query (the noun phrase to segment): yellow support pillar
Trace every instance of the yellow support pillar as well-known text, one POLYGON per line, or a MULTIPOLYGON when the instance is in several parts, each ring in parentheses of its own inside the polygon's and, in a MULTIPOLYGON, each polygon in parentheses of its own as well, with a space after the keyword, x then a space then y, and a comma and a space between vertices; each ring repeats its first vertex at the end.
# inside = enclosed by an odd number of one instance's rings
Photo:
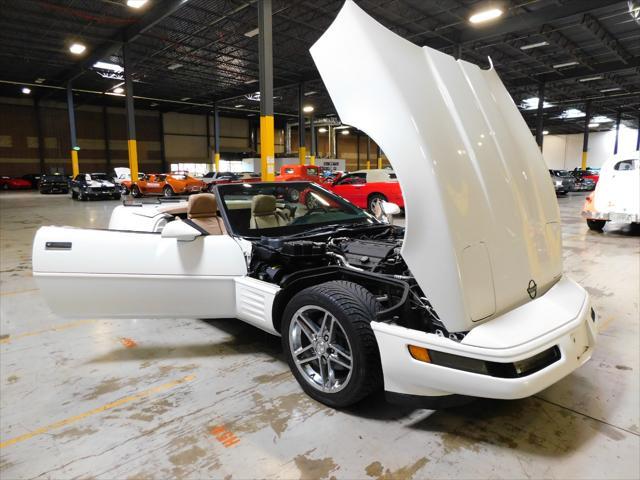
POLYGON ((581 164, 581 168, 582 170, 586 170, 587 166, 587 159, 588 153, 587 151, 583 151, 582 153, 581 164))
POLYGON ((299 147, 299 161, 300 165, 305 165, 306 163, 306 147, 299 147))
POLYGON ((128 139, 128 147, 129 165, 131 177, 132 184, 138 180, 138 164, 137 145, 137 141, 134 139, 128 139))
POLYGON ((382 169, 382 159, 383 158, 379 157, 377 159, 377 167, 378 169, 382 169))
POLYGON ((74 179, 79 173, 79 166, 78 151, 74 149, 71 152, 72 171, 74 179))
POLYGON ((310 165, 315 165, 315 155, 311 155, 310 158, 310 165))
POLYGON ((366 169, 369 170, 371 169, 371 162, 372 161, 368 160, 366 162, 366 169))
POLYGON ((218 172, 220 171, 220 155, 217 151, 214 155, 214 161, 215 171, 218 172))
POLYGON ((274 132, 274 120, 272 115, 260 116, 261 166, 261 175, 263 181, 273 181, 275 177, 275 163, 274 159, 275 155, 274 132))

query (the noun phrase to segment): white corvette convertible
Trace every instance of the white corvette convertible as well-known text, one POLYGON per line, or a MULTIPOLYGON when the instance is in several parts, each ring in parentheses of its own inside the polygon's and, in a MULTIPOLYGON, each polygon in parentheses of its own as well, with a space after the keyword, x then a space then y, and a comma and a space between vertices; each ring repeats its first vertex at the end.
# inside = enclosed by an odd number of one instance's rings
POLYGON ((393 164, 405 198, 406 229, 383 223, 319 186, 305 182, 230 184, 217 186, 215 193, 193 196, 182 210, 149 212, 143 232, 114 221, 109 231, 45 226, 36 233, 33 254, 34 275, 54 311, 65 316, 235 318, 282 337, 283 348, 294 376, 310 396, 336 408, 354 403, 380 388, 394 401, 419 401, 432 407, 452 401, 452 395, 512 399, 529 396, 567 376, 591 357, 596 338, 596 318, 586 291, 563 274, 559 211, 545 165, 527 126, 495 72, 410 43, 387 30, 349 1, 311 52, 342 121, 365 131, 381 146, 393 164))

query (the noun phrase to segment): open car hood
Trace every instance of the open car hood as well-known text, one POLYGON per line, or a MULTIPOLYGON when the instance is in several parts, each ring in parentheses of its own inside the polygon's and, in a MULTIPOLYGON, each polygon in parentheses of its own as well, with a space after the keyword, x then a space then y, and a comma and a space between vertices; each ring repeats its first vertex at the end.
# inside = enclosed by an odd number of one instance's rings
POLYGON ((406 234, 402 254, 420 286, 449 331, 465 331, 482 321, 486 321, 542 295, 560 278, 562 269, 559 211, 547 168, 532 135, 513 101, 494 70, 482 70, 477 66, 427 47, 419 47, 394 34, 370 17, 351 1, 347 1, 333 23, 311 49, 312 56, 342 121, 363 130, 384 150, 396 173, 404 195, 406 214, 406 234))

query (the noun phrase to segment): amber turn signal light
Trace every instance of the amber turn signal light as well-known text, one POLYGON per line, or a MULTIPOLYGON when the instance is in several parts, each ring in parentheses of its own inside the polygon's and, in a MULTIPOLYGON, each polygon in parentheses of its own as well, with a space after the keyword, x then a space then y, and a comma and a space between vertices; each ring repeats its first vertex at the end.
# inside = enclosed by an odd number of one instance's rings
POLYGON ((431 363, 431 357, 430 359, 429 351, 425 348, 412 345, 409 345, 408 348, 411 355, 414 359, 427 363, 431 363))

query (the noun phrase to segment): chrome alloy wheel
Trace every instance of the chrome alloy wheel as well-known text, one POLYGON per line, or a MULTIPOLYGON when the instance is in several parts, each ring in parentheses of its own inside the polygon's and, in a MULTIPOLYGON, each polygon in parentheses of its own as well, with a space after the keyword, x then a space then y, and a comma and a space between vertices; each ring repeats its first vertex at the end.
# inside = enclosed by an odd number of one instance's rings
POLYGON ((289 346, 296 366, 307 382, 317 390, 328 393, 336 393, 343 389, 348 383, 351 377, 353 365, 351 346, 343 328, 331 313, 319 306, 306 306, 299 309, 293 316, 289 330, 289 346))

